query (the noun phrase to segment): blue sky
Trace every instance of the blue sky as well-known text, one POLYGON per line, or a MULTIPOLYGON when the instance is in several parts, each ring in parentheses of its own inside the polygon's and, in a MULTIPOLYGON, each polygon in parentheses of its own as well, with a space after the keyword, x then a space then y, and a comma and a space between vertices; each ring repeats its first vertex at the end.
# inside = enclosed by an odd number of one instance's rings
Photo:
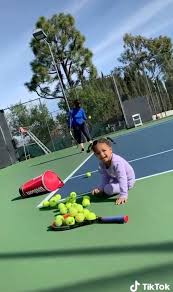
POLYGON ((30 81, 32 74, 30 67, 30 63, 33 58, 32 52, 29 45, 36 22, 40 16, 50 17, 54 14, 62 12, 72 14, 76 20, 76 27, 86 38, 85 46, 89 48, 94 53, 93 61, 98 71, 108 75, 117 64, 117 59, 122 51, 122 38, 124 33, 141 34, 148 37, 153 37, 161 35, 166 35, 173 38, 173 20, 172 16, 173 6, 173 0, 91 0, 18 0, 0 0, 1 5, 0 16, 0 33, 1 37, 0 52, 0 92, 1 96, 0 101, 0 108, 5 108, 20 101, 24 102, 31 99, 37 98, 37 94, 31 94, 24 86, 25 82, 30 81))

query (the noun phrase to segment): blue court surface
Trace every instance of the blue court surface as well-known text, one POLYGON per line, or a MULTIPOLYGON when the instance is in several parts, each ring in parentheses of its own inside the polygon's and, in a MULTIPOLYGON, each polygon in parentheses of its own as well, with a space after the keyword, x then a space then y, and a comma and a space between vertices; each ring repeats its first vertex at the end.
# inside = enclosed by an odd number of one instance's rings
MULTIPOLYGON (((140 179, 153 176, 161 173, 168 172, 173 170, 173 137, 172 133, 173 125, 173 120, 165 122, 148 127, 144 128, 140 128, 135 131, 113 138, 116 143, 117 144, 113 144, 113 152, 123 157, 130 162, 135 171, 136 179, 140 179)), ((100 175, 98 171, 98 161, 95 156, 91 154, 85 162, 85 163, 81 165, 76 172, 73 172, 73 175, 66 180, 64 187, 59 190, 59 192, 63 198, 67 197, 71 191, 75 191, 78 195, 89 193, 96 187, 100 184, 100 175), (90 172, 92 173, 91 177, 87 178, 86 176, 86 172, 90 172)))

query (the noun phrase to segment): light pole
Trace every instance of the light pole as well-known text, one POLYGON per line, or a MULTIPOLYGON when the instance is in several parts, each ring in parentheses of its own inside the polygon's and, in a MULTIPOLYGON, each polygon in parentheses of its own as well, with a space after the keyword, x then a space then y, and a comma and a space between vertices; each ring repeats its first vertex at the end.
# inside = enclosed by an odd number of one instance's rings
POLYGON ((47 36, 45 32, 44 33, 43 29, 38 29, 33 33, 33 37, 38 41, 44 40, 48 46, 49 48, 49 49, 53 62, 60 84, 63 96, 67 105, 69 112, 70 110, 70 108, 67 97, 66 96, 62 82, 59 74, 57 66, 55 60, 51 47, 48 41, 47 40, 47 36))

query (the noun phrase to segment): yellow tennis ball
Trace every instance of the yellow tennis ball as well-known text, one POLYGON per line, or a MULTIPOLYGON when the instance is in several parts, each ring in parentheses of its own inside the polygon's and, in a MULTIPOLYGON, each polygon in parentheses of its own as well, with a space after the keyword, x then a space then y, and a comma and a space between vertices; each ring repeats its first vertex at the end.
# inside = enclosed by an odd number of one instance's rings
POLYGON ((82 203, 83 207, 88 207, 90 204, 90 200, 86 199, 83 199, 82 203))
POLYGON ((76 208, 78 204, 75 202, 73 204, 72 202, 72 207, 76 208))
POLYGON ((52 198, 51 198, 49 202, 50 206, 51 207, 55 207, 57 205, 57 201, 54 197, 52 198))
POLYGON ((90 212, 89 215, 89 219, 87 220, 95 220, 96 218, 96 214, 94 212, 90 212))
POLYGON ((42 205, 44 207, 49 207, 50 205, 49 201, 44 201, 42 205))
POLYGON ((65 224, 68 225, 74 225, 75 224, 75 220, 74 217, 70 216, 65 219, 65 224))
POLYGON ((62 226, 63 224, 63 223, 62 219, 57 219, 59 220, 54 221, 55 226, 62 226))
POLYGON ((83 195, 83 199, 87 199, 90 200, 90 196, 85 195, 84 197, 83 195))
POLYGON ((87 172, 86 175, 86 177, 91 177, 91 172, 87 172))
POLYGON ((59 213, 63 215, 66 214, 68 211, 66 207, 61 207, 59 211, 61 212, 59 213))
POLYGON ((70 208, 72 205, 72 203, 70 202, 68 202, 65 204, 67 209, 71 209, 70 208))
POLYGON ((78 213, 75 217, 76 222, 83 222, 85 218, 84 214, 82 213, 78 213))
POLYGON ((58 219, 62 219, 63 221, 63 216, 61 215, 57 215, 56 217, 55 215, 55 220, 58 219))
POLYGON ((72 203, 70 204, 76 203, 76 198, 70 198, 69 202, 72 203))
POLYGON ((61 226, 63 223, 63 216, 59 215, 55 217, 54 225, 55 224, 57 226, 61 226))
POLYGON ((56 194, 55 197, 57 200, 58 202, 61 198, 61 195, 60 194, 56 194))
POLYGON ((69 209, 69 213, 71 216, 75 216, 78 212, 78 210, 76 208, 72 207, 69 209))
POLYGON ((83 209, 83 213, 86 219, 87 216, 90 212, 88 209, 83 209))
POLYGON ((83 206, 81 204, 77 204, 76 209, 79 211, 77 212, 82 212, 83 210, 83 206))
POLYGON ((77 193, 75 192, 71 192, 70 194, 70 198, 76 198, 77 197, 77 193))
POLYGON ((61 209, 59 208, 66 207, 64 203, 59 203, 58 206, 59 211, 61 209))
POLYGON ((90 114, 88 117, 88 119, 91 119, 92 118, 90 114))

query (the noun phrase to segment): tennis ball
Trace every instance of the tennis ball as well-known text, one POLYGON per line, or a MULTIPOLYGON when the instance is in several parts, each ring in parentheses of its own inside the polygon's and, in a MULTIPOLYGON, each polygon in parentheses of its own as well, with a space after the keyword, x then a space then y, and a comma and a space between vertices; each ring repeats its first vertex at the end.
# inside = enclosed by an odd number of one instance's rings
POLYGON ((86 219, 87 216, 90 212, 88 209, 83 209, 83 213, 86 219))
POLYGON ((74 217, 70 216, 65 219, 65 224, 68 225, 74 225, 75 224, 75 220, 74 217))
POLYGON ((56 217, 55 215, 55 220, 60 219, 64 220, 62 219, 65 218, 61 215, 57 215, 56 217))
POLYGON ((62 214, 62 215, 67 213, 67 208, 65 207, 61 207, 60 210, 60 214, 62 214))
POLYGON ((55 217, 54 225, 55 224, 57 226, 61 226, 63 223, 63 216, 59 215, 55 217))
POLYGON ((72 203, 70 202, 68 202, 65 204, 67 209, 71 209, 70 208, 72 205, 72 203))
POLYGON ((58 220, 54 221, 55 226, 61 226, 63 224, 63 220, 61 219, 56 219, 58 220))
POLYGON ((72 202, 72 207, 76 208, 78 204, 75 202, 73 204, 72 202))
POLYGON ((90 196, 85 195, 84 197, 83 195, 83 199, 89 199, 90 201, 90 196))
POLYGON ((42 205, 44 207, 49 207, 50 205, 49 201, 44 201, 42 205))
POLYGON ((96 214, 94 212, 90 212, 88 216, 88 219, 86 220, 95 220, 96 218, 96 214))
POLYGON ((87 172, 86 175, 86 177, 90 177, 91 176, 91 172, 87 172))
POLYGON ((70 198, 76 198, 77 196, 76 192, 71 192, 70 194, 70 198))
POLYGON ((89 114, 88 119, 91 119, 91 115, 90 116, 89 114))
POLYGON ((90 200, 85 198, 86 199, 83 199, 82 203, 83 207, 88 207, 90 204, 90 200))
POLYGON ((59 211, 61 207, 66 207, 64 203, 59 203, 58 206, 59 211))
POLYGON ((90 210, 89 212, 85 214, 85 218, 86 220, 90 220, 90 210))
POLYGON ((83 222, 85 218, 85 215, 82 213, 78 213, 75 217, 76 222, 83 222))
POLYGON ((69 201, 71 204, 76 203, 76 198, 70 198, 70 201, 69 201))
POLYGON ((49 202, 50 206, 51 207, 55 207, 57 205, 57 201, 54 197, 52 198, 51 198, 49 202))
POLYGON ((58 202, 61 198, 61 195, 60 194, 56 194, 55 197, 58 202))
POLYGON ((78 211, 76 208, 72 207, 69 209, 69 213, 72 217, 73 216, 77 215, 78 211))
POLYGON ((77 204, 76 208, 78 212, 82 212, 83 210, 83 206, 81 204, 77 204))

